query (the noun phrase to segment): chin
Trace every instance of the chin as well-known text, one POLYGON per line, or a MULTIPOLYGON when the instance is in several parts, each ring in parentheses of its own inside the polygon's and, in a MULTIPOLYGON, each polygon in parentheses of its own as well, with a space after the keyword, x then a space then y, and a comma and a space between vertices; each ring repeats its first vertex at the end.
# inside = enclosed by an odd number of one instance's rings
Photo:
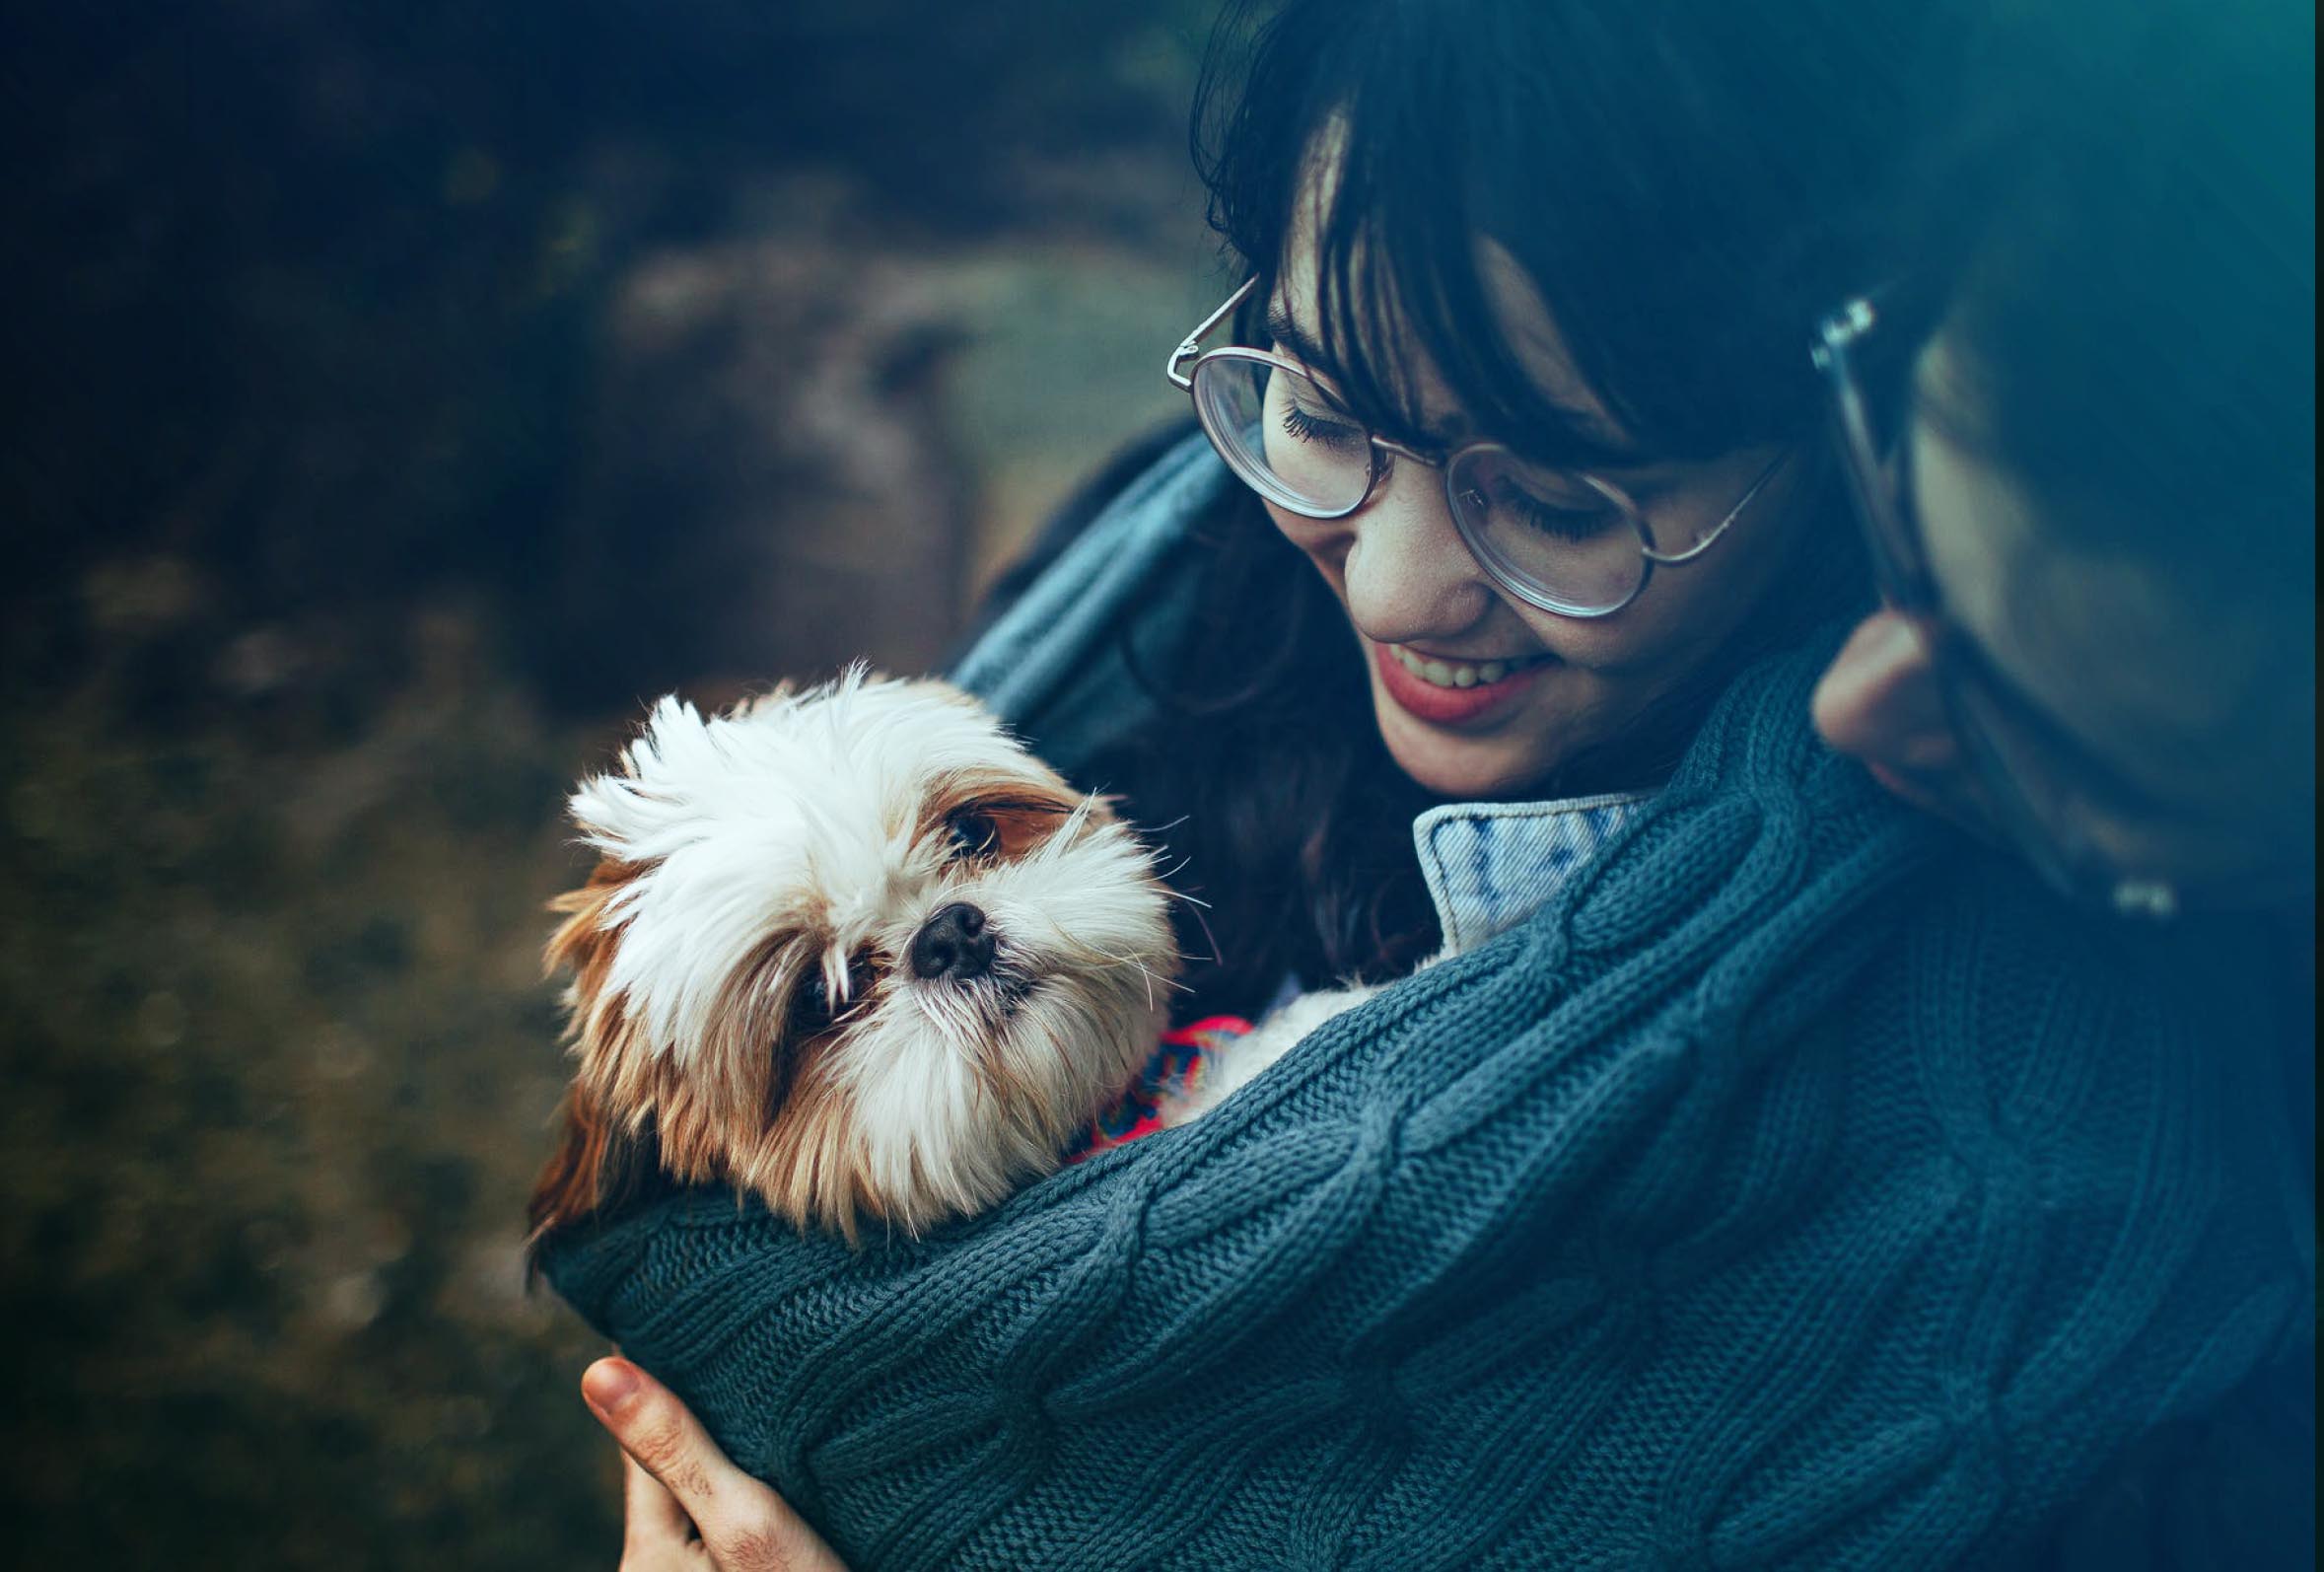
POLYGON ((584 781, 569 802, 574 822, 600 860, 586 884, 561 897, 548 961, 572 976, 564 1001, 575 1070, 560 1144, 532 1195, 533 1244, 605 1210, 657 1173, 683 1183, 728 1183, 796 1223, 857 1238, 869 1226, 912 1235, 988 1206, 1058 1164, 1073 1139, 1153 1053, 1177 959, 1163 891, 1147 851, 1104 800, 1076 792, 965 695, 940 682, 879 679, 858 670, 826 687, 773 693, 712 716, 666 697, 610 772, 584 781))
MULTIPOLYGON (((1507 725, 1491 733, 1467 735, 1432 726, 1414 717, 1374 688, 1375 720, 1387 751, 1400 770, 1425 790, 1450 801, 1518 800, 1554 773, 1564 760, 1565 750, 1551 750, 1540 739, 1538 723, 1519 732, 1507 725)), ((1532 721, 1529 714, 1512 720, 1532 721)))

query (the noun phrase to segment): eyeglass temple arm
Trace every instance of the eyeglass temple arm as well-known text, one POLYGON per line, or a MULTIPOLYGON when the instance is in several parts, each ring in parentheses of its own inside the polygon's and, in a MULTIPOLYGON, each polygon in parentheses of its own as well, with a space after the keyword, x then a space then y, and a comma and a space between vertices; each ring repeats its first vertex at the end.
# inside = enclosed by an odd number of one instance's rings
POLYGON ((1170 354, 1165 363, 1165 379, 1181 390, 1191 391, 1191 379, 1177 371, 1181 363, 1200 354, 1200 341, 1248 297, 1258 280, 1255 274, 1248 279, 1220 306, 1192 329, 1170 354))
POLYGON ((1662 565, 1677 565, 1691 561, 1713 546, 1751 503, 1791 456, 1789 452, 1779 455, 1762 470, 1747 489, 1716 527, 1698 538, 1684 550, 1667 554, 1644 546, 1643 553, 1650 561, 1662 565))

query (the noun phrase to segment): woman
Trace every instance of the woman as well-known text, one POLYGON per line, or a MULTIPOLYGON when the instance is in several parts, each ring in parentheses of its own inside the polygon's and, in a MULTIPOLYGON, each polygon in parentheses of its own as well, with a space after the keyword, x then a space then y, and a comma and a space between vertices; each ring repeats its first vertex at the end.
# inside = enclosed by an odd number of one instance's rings
MULTIPOLYGON (((1280 357, 1205 403, 1220 362, 1178 353, 1207 429, 1118 497, 978 647, 962 674, 1083 778, 1128 784, 1142 820, 1190 813, 1185 850, 1224 939, 1199 1003, 1239 1003, 1347 970, 1390 971, 1444 940, 1455 956, 1337 1021, 1211 1118, 1086 1164, 938 1240, 858 1257, 705 1197, 656 1205, 553 1255, 551 1276, 863 1565, 1365 1564, 1997 1564, 2021 1553, 2130 1437, 2229 1386, 2287 1339, 2303 1304, 2277 1151, 2243 1142, 2255 1091, 2200 1050, 2212 1034, 2266 1032, 2204 957, 2166 977, 2071 922, 2007 864, 1961 853, 1812 743, 1805 704, 1824 655, 1812 627, 1847 605, 1853 538, 1822 485, 1819 396, 1793 330, 1868 265, 1830 197, 1878 191, 1892 156, 1861 74, 1803 86, 1827 19, 1582 7, 1293 5, 1263 38, 1212 174, 1222 223, 1255 277, 1237 339, 1280 357), (1274 534, 1239 531, 1215 448, 1267 504, 1274 534)), ((681 1428, 662 1450, 679 1502, 708 1533, 773 1523, 743 1474, 700 1465, 681 1428)), ((654 1386, 615 1392, 590 1384, 615 1427, 682 1422, 654 1386)))

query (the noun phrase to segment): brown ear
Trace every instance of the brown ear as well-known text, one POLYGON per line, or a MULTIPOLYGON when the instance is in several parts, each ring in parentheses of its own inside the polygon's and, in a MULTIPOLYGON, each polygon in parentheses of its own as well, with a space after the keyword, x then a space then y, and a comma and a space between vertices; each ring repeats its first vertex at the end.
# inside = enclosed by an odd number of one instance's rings
POLYGON ((536 1180, 527 1208, 530 1230, 526 1246, 528 1285, 538 1280, 541 1246, 551 1235, 636 1196, 658 1164, 657 1143, 650 1123, 636 1133, 626 1131, 604 1113, 577 1081, 567 1092, 558 1144, 536 1180))
POLYGON ((635 866, 606 858, 581 888, 553 897, 549 908, 566 916, 545 947, 545 970, 569 969, 574 976, 566 997, 568 1035, 584 1061, 583 1070, 567 1091, 558 1145, 536 1180, 527 1208, 530 1229, 526 1248, 528 1284, 538 1279, 540 1248, 548 1236, 634 1196, 659 1160, 650 1118, 622 1120, 589 1090, 590 1077, 624 1029, 618 1000, 606 996, 603 985, 616 946, 615 936, 601 925, 605 906, 616 891, 639 871, 635 866))
POLYGON ((605 925, 607 908, 623 887, 645 870, 642 865, 606 858, 599 864, 583 887, 553 897, 547 906, 565 917, 549 939, 544 954, 544 974, 568 969, 572 979, 563 997, 566 1041, 581 1066, 576 1085, 591 1088, 605 1116, 616 1119, 630 1114, 630 1128, 652 1108, 650 1088, 639 1083, 638 1040, 622 995, 606 988, 619 941, 618 931, 605 925))
POLYGON ((544 976, 566 968, 574 973, 572 1000, 577 1003, 595 1001, 600 994, 604 971, 610 963, 615 938, 601 926, 605 906, 617 891, 640 872, 642 866, 608 857, 601 859, 583 886, 550 898, 547 908, 566 917, 549 938, 544 954, 544 976))

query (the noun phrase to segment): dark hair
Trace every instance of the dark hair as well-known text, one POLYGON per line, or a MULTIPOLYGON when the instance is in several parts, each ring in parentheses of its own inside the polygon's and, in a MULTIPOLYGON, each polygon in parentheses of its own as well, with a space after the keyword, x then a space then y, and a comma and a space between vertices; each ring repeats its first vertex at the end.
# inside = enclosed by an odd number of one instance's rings
POLYGON ((1245 69, 1234 71, 1236 28, 1221 30, 1197 107, 1197 158, 1211 191, 1211 220, 1245 265, 1272 280, 1320 136, 1330 127, 1337 182, 1317 243, 1323 342, 1344 394, 1388 435, 1420 436, 1408 365, 1393 355, 1391 323, 1405 322, 1483 427, 1553 462, 1620 459, 1546 397, 1513 355, 1479 273, 1477 238, 1499 241, 1538 289, 1581 373, 1643 451, 1656 458, 1709 458, 1761 442, 1798 440, 1821 421, 1821 394, 1802 345, 1820 313, 1868 283, 1891 167, 1919 128, 1913 99, 1943 79, 1942 8, 1907 8, 1871 0, 1783 0, 1749 7, 1723 0, 1293 0, 1258 34, 1245 69))
POLYGON ((2274 587, 2288 610, 2304 605, 2313 576, 2315 370, 2313 8, 2264 0, 2228 7, 2162 1, 2126 10, 2057 1, 1996 22, 1976 79, 1982 89, 1942 177, 1948 199, 1930 203, 1963 256, 1945 331, 1947 378, 1923 387, 1923 408, 1949 436, 2019 480, 2041 508, 2045 533, 2066 545, 2142 556, 2247 601, 2274 587))
MULTIPOLYGON (((1216 33, 1195 110, 1195 156, 1211 194, 1211 219, 1242 265, 1270 281, 1281 264, 1310 155, 1329 126, 1338 186, 1317 240, 1326 365, 1357 411, 1383 433, 1423 442, 1410 369, 1389 350, 1391 322, 1406 323, 1480 427, 1550 462, 1709 458, 1766 442, 1820 445, 1824 416, 1805 347, 1817 313, 1865 282, 1871 238, 1856 231, 1910 126, 1898 105, 1898 63, 1930 52, 1903 33, 1879 31, 1879 0, 1792 0, 1751 8, 1724 0, 1290 0, 1254 30, 1240 8, 1216 33), (1499 241, 1538 289, 1584 377, 1624 428, 1619 449, 1555 405, 1518 367, 1478 270, 1477 237, 1499 241)), ((1431 800, 1386 755, 1340 609, 1317 576, 1239 486, 1213 517, 1200 623, 1177 649, 1140 652, 1166 721, 1106 767, 1183 867, 1178 884, 1207 900, 1217 960, 1195 971, 1192 1010, 1257 1010, 1287 973, 1313 984, 1404 968, 1439 941, 1411 843, 1411 818, 1431 800)), ((1866 592, 1854 524, 1827 485, 1792 590, 1618 746, 1540 784, 1543 792, 1651 784, 1674 764, 1719 687, 1748 657, 1847 608, 1866 592)))

